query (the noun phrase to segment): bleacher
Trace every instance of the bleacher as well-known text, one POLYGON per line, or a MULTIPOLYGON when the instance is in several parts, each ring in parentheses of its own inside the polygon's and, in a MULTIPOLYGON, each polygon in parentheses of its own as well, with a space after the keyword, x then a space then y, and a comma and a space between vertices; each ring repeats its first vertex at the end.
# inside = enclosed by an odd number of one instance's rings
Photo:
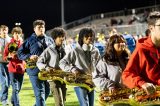
MULTIPOLYGON (((77 34, 82 27, 87 26, 91 26, 95 29, 97 33, 102 31, 103 30, 106 35, 108 35, 108 31, 113 27, 117 29, 118 31, 122 33, 127 32, 137 36, 138 35, 144 35, 144 33, 147 28, 147 27, 146 23, 133 22, 131 25, 128 25, 128 23, 131 18, 133 14, 133 9, 128 9, 127 12, 123 10, 112 12, 103 13, 89 16, 79 20, 77 20, 73 22, 67 24, 62 26, 67 30, 69 36, 73 36, 77 35, 77 34), (111 19, 115 19, 117 20, 121 19, 123 20, 123 24, 122 25, 118 25, 110 26, 110 23, 111 19)), ((139 8, 135 8, 136 14, 138 16, 143 16, 141 15, 145 12, 143 11, 148 11, 150 12, 155 10, 159 10, 160 9, 160 5, 144 7, 139 8)))

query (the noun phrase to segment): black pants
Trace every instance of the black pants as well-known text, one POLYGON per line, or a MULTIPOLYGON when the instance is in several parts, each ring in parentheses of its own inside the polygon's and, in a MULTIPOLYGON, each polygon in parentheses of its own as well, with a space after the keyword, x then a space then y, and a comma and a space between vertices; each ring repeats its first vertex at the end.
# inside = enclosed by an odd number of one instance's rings
POLYGON ((66 95, 67 87, 66 89, 66 85, 64 82, 63 84, 59 81, 49 81, 51 91, 53 95, 55 102, 55 106, 65 106, 66 95))

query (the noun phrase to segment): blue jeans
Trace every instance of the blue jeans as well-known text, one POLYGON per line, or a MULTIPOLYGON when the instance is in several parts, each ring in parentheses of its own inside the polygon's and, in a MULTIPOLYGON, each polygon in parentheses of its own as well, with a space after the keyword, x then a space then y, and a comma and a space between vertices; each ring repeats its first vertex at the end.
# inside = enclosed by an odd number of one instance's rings
POLYGON ((0 63, 0 99, 2 103, 6 103, 4 102, 8 100, 8 90, 10 85, 10 81, 9 76, 7 65, 6 63, 0 63))
POLYGON ((19 95, 18 95, 21 89, 23 81, 23 78, 24 74, 10 73, 9 74, 12 87, 12 92, 11 101, 13 105, 14 106, 20 106, 19 101, 19 95))
POLYGON ((81 87, 75 87, 74 89, 78 98, 78 100, 80 104, 80 106, 94 106, 94 90, 90 92, 86 89, 81 87))
POLYGON ((32 84, 32 87, 34 91, 34 93, 36 100, 36 105, 34 106, 46 106, 45 101, 48 97, 50 93, 50 89, 49 84, 47 81, 43 81, 39 79, 37 75, 35 75, 33 76, 29 75, 30 80, 32 84))

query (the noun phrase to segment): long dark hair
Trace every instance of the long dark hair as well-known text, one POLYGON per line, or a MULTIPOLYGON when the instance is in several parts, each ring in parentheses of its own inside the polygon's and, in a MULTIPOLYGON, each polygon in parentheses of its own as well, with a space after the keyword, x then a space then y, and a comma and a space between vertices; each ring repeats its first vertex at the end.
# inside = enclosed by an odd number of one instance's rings
MULTIPOLYGON (((121 43, 119 42, 125 43, 126 43, 126 42, 122 35, 114 35, 110 37, 106 47, 106 51, 103 57, 108 64, 110 64, 115 65, 119 63, 118 57, 114 48, 114 44, 117 43, 121 43)), ((121 56, 123 60, 121 61, 124 61, 126 63, 128 60, 129 54, 125 49, 121 54, 121 56)))

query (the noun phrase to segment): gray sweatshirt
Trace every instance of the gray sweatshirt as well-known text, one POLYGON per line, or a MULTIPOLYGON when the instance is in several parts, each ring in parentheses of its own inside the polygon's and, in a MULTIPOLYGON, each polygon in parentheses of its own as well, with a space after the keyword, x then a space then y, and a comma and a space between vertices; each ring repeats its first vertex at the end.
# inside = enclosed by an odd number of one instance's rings
POLYGON ((12 40, 11 39, 7 34, 6 38, 0 38, 0 63, 6 63, 8 61, 4 61, 3 59, 4 55, 3 57, 4 53, 4 49, 7 44, 8 43, 12 40))
POLYGON ((104 59, 100 59, 96 66, 96 67, 92 75, 93 77, 93 81, 96 86, 100 91, 105 90, 106 90, 110 87, 121 87, 122 83, 121 85, 121 73, 122 75, 121 69, 119 65, 111 65, 106 63, 104 59))
POLYGON ((59 49, 59 53, 57 50, 55 44, 53 44, 51 45, 45 49, 39 57, 36 64, 37 64, 37 66, 40 70, 50 67, 57 69, 59 69, 59 62, 61 58, 65 55, 64 49, 62 48, 59 49))
POLYGON ((72 49, 69 53, 68 52, 60 62, 60 65, 59 65, 62 70, 69 72, 74 72, 76 70, 91 74, 93 71, 93 67, 94 69, 95 65, 100 57, 100 55, 98 49, 95 47, 92 48, 91 51, 84 51, 78 43, 76 47, 77 48, 72 49))

